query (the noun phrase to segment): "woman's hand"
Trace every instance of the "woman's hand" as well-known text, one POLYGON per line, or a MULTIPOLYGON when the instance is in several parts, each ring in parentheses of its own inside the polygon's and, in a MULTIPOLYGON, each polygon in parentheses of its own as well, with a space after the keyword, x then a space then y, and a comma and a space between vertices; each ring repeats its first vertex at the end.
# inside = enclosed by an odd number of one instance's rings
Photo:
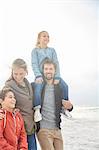
POLYGON ((0 120, 4 118, 4 114, 2 113, 4 113, 2 109, 0 109, 0 120))
POLYGON ((1 104, 0 113, 0 119, 3 119, 4 118, 4 114, 2 113, 4 113, 2 109, 2 107, 3 103, 4 103, 2 99, 0 97, 0 106, 1 104))
POLYGON ((42 83, 43 82, 43 78, 41 77, 39 77, 35 79, 35 83, 42 83))
POLYGON ((2 99, 0 97, 0 105, 2 103, 2 99))

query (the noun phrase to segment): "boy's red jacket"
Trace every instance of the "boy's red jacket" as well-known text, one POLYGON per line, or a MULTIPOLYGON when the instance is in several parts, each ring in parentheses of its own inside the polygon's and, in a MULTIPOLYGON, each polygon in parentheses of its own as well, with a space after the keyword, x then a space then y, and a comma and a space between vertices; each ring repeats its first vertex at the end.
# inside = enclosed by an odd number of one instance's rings
POLYGON ((10 112, 3 110, 3 111, 5 115, 5 117, 4 118, 0 120, 0 150, 28 150, 27 141, 26 133, 24 127, 24 122, 22 117, 20 113, 18 112, 20 111, 14 110, 13 114, 12 112, 10 112))

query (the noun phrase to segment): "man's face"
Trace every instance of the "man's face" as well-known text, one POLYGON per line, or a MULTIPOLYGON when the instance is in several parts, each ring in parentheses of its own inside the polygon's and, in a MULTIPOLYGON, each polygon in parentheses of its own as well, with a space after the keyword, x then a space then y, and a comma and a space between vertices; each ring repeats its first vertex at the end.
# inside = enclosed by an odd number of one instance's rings
POLYGON ((55 72, 55 68, 53 64, 44 64, 43 74, 44 74, 45 79, 50 80, 54 78, 55 72))

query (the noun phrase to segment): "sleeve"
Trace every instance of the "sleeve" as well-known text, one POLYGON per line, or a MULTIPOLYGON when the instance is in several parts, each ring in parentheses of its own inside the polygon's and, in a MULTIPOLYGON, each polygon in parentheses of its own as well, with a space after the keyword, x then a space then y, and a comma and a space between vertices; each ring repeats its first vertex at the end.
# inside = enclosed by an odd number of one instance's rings
POLYGON ((26 132, 24 126, 24 122, 22 117, 20 113, 19 115, 21 122, 21 127, 22 125, 21 130, 19 141, 19 145, 18 143, 19 147, 18 145, 18 150, 28 150, 27 137, 26 132))
POLYGON ((15 150, 15 148, 11 145, 8 143, 3 134, 4 134, 4 119, 0 120, 0 150, 2 149, 3 150, 15 150))
POLYGON ((31 57, 32 69, 36 78, 38 77, 42 77, 42 75, 40 71, 40 67, 39 66, 37 53, 36 48, 32 50, 31 57))
POLYGON ((53 49, 53 61, 55 62, 56 66, 56 72, 55 77, 56 79, 60 79, 60 70, 59 63, 55 49, 53 49))

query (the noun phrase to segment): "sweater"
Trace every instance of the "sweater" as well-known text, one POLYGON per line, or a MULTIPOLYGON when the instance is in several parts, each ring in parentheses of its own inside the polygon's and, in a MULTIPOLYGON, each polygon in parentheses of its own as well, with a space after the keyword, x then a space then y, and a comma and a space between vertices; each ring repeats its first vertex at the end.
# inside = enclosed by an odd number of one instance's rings
POLYGON ((59 78, 60 78, 60 71, 59 64, 56 52, 54 48, 48 47, 46 48, 35 48, 33 49, 31 54, 32 66, 33 71, 36 78, 42 76, 42 65, 45 59, 50 59, 57 65, 55 77, 56 79, 59 78))
POLYGON ((18 108, 19 109, 21 114, 23 117, 25 125, 25 130, 26 128, 27 135, 32 135, 30 134, 34 133, 34 122, 33 118, 34 118, 33 101, 33 93, 32 88, 30 84, 26 78, 25 77, 24 81, 27 87, 29 92, 25 92, 21 86, 20 86, 16 83, 14 79, 9 79, 5 84, 6 87, 10 87, 13 91, 15 95, 16 99, 16 108, 18 108))

